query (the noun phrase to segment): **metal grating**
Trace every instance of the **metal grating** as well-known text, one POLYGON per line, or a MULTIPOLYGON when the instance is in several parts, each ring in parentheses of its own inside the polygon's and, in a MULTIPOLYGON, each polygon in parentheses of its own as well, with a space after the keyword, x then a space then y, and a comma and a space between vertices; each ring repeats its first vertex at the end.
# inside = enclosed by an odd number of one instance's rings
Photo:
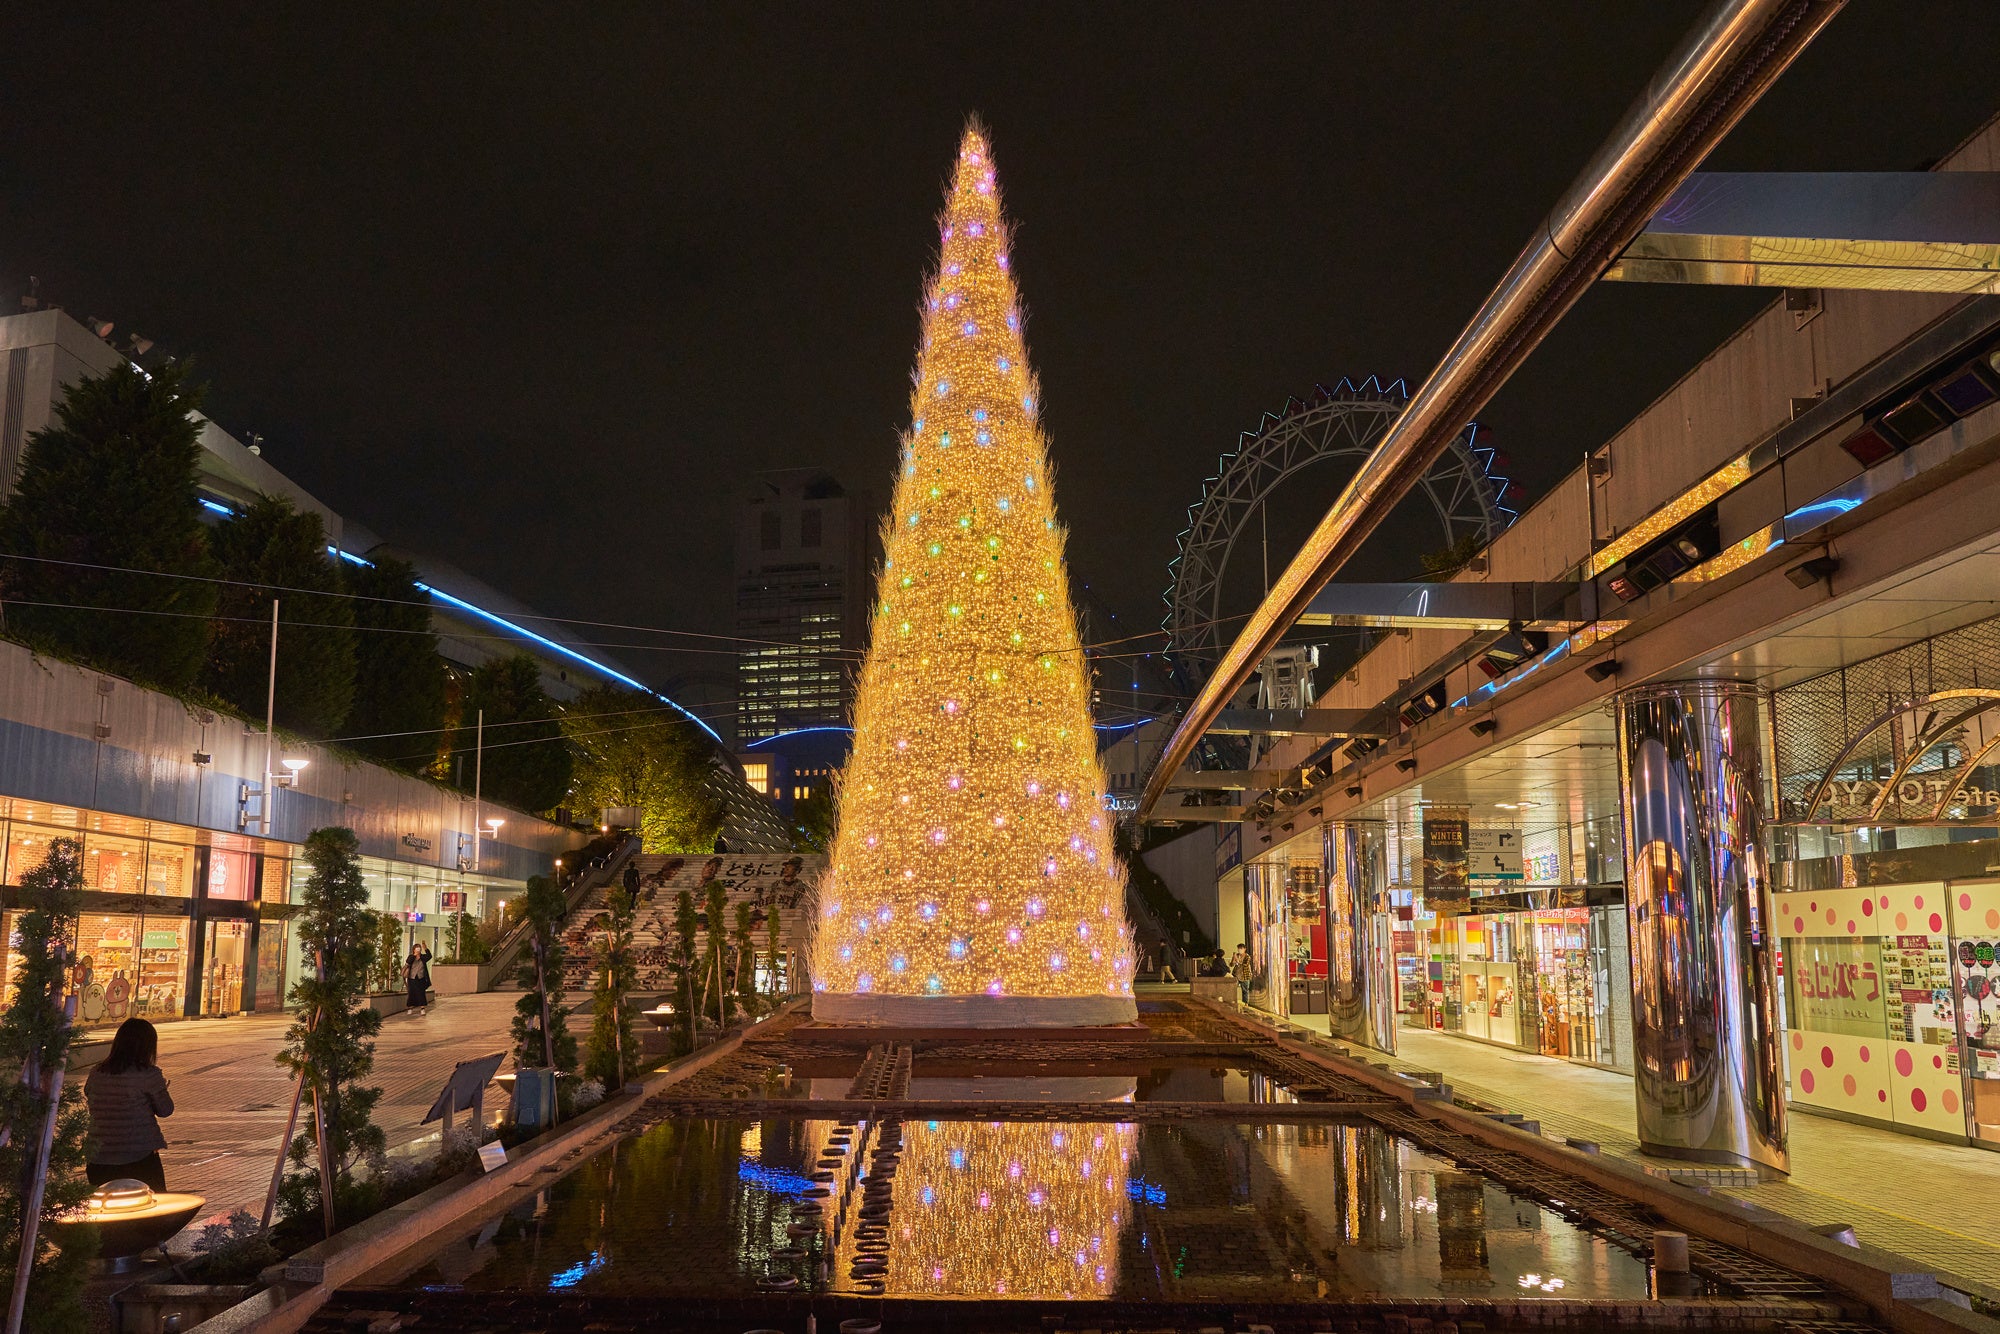
MULTIPOLYGON (((1776 691, 1772 701, 1775 760, 1782 820, 1804 820, 1811 795, 1836 760, 1834 799, 1817 811, 1820 818, 1859 819, 1868 816, 1883 781, 1893 776, 1925 721, 1927 710, 1903 714, 1869 734, 1843 761, 1839 759, 1843 747, 1887 712, 1917 704, 1939 691, 2000 687, 2000 617, 1952 631, 1776 691)), ((1953 736, 1920 757, 1878 815, 1886 823, 1929 821, 1949 773, 1993 735, 2000 718, 1989 712, 1970 721, 1953 736)))

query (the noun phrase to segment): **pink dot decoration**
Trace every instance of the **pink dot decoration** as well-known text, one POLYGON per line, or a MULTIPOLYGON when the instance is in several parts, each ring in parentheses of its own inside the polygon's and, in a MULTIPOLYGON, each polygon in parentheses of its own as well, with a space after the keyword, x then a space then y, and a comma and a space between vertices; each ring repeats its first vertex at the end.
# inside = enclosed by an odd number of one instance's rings
POLYGON ((1802 918, 1794 918, 1794 932, 1798 935, 1802 935, 1806 926, 1802 918))
POLYGON ((1927 1097, 1921 1089, 1912 1089, 1910 1096, 1910 1101, 1913 1108, 1920 1113, 1927 1109, 1927 1097))
POLYGON ((1875 905, 1872 899, 1862 901, 1861 910, 1864 917, 1868 917, 1872 916, 1875 910, 1875 905))
POLYGON ((1868 1063, 1871 1059, 1871 1049, 1864 1045, 1859 1048, 1858 1052, 1859 1058, 1862 1063, 1868 1063))
POLYGON ((1888 896, 1884 895, 1879 898, 1879 906, 1884 909, 1888 908, 1890 902, 1888 896))
POLYGON ((1851 1074, 1843 1077, 1842 1085, 1844 1093, 1851 1098, 1857 1091, 1857 1083, 1855 1077, 1851 1074))
POLYGON ((1894 1066, 1898 1075, 1907 1078, 1912 1074, 1913 1064, 1908 1050, 1898 1050, 1894 1057, 1894 1066))
POLYGON ((1799 1080, 1802 1091, 1809 1094, 1814 1091, 1815 1082, 1813 1073, 1809 1070, 1800 1071, 1799 1080))
POLYGON ((1846 923, 1846 931, 1851 936, 1857 934, 1857 927, 1855 922, 1851 920, 1846 923))
POLYGON ((1886 1090, 1877 1090, 1878 1102, 1886 1102, 1888 1097, 1886 1090))
POLYGON ((1924 898, 1920 895, 1916 895, 1913 900, 1913 906, 1917 909, 1922 909, 1924 906, 1924 898))
POLYGON ((1829 907, 1825 912, 1826 921, 1830 924, 1836 922, 1836 911, 1833 907, 1829 907))
POLYGON ((1959 906, 1961 910, 1970 910, 1972 905, 1970 895, 1962 892, 1959 898, 1959 906))
POLYGON ((1820 1055, 1821 1062, 1824 1067, 1831 1068, 1834 1063, 1834 1054, 1830 1046, 1823 1046, 1820 1055))
POLYGON ((1898 930, 1904 930, 1907 926, 1907 914, 1899 912, 1895 915, 1894 921, 1898 930))
POLYGON ((1932 913, 1928 919, 1930 928, 1933 933, 1941 931, 1943 927, 1943 920, 1940 914, 1936 913, 1932 913))
POLYGON ((1804 1040, 1803 1034, 1799 1032, 1792 1032, 1791 1037, 1792 1045, 1795 1050, 1799 1050, 1803 1048, 1804 1040))
POLYGON ((1817 905, 1816 901, 1810 901, 1808 911, 1817 911, 1817 905))
POLYGON ((1946 1089, 1941 1095, 1941 1102, 1946 1114, 1956 1114, 1959 1109, 1959 1098, 1956 1092, 1946 1089))
POLYGON ((1942 1056, 1933 1056, 1933 1065, 1935 1069, 1942 1069, 1943 1065, 1942 1056))
POLYGON ((2000 909, 1989 908, 1985 914, 1985 923, 1989 929, 2000 928, 2000 909))

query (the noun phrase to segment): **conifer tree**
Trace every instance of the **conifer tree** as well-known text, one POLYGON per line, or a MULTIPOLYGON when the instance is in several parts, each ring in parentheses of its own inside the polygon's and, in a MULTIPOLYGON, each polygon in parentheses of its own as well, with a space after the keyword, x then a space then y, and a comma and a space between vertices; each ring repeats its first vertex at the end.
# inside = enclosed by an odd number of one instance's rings
POLYGON ((584 1075, 601 1082, 608 1093, 617 1090, 641 1071, 641 1054, 633 1023, 633 1007, 630 996, 638 978, 634 946, 636 907, 633 897, 621 888, 613 888, 608 896, 606 929, 598 944, 597 985, 593 1005, 593 1024, 586 1050, 584 1075))
POLYGON ((697 999, 696 971, 699 918, 691 890, 683 889, 677 892, 675 899, 673 961, 679 995, 677 1006, 678 1027, 682 1052, 692 1049, 696 1029, 697 999))
POLYGON ((270 614, 273 597, 280 603, 275 704, 277 725, 315 738, 337 735, 347 718, 355 696, 356 652, 352 605, 345 592, 342 574, 330 555, 320 515, 296 510, 287 499, 267 496, 214 529, 213 546, 231 583, 220 598, 207 678, 210 689, 248 716, 260 719, 265 715, 270 663, 270 614))
POLYGON ((781 918, 782 908, 774 899, 767 910, 767 941, 769 993, 774 999, 781 995, 779 980, 779 963, 782 938, 781 918))
POLYGON ((518 1067, 546 1067, 561 1073, 574 1073, 577 1062, 576 1040, 567 1027, 563 983, 565 955, 561 932, 567 906, 561 889, 549 877, 531 876, 520 900, 529 930, 529 947, 515 977, 522 990, 510 1030, 515 1046, 515 1062, 518 1067))
POLYGON ((1053 499, 1037 388, 1027 363, 1006 224, 985 136, 975 124, 964 134, 941 225, 940 266, 926 294, 910 426, 903 442, 868 653, 859 679, 853 753, 843 775, 837 828, 814 957, 815 1017, 862 1023, 932 1022, 974 1026, 1067 1025, 1132 1021, 1133 956, 1089 706, 1089 690, 1053 499))
POLYGON ((723 973, 723 966, 727 929, 725 914, 727 905, 726 890, 719 880, 711 880, 707 887, 703 912, 706 945, 702 969, 704 989, 711 988, 715 1001, 715 1012, 718 1025, 726 1024, 728 1015, 723 973))
MULTIPOLYGON (((20 877, 21 912, 16 919, 21 962, 12 979, 13 991, 0 1018, 0 1179, 0 1308, 10 1303, 29 1197, 50 1109, 51 1072, 63 1070, 72 1037, 72 1016, 65 1010, 73 938, 83 896, 82 847, 76 839, 56 838, 42 864, 20 877)), ((80 1080, 65 1079, 61 1088, 37 1227, 36 1258, 26 1298, 31 1329, 78 1332, 90 1327, 82 1301, 96 1238, 74 1232, 61 1236, 52 1225, 60 1214, 79 1205, 92 1191, 84 1176, 89 1126, 80 1080)))
POLYGON ((276 1062, 296 1077, 304 1076, 317 1109, 290 1147, 294 1171, 285 1177, 279 1199, 286 1217, 302 1222, 327 1216, 320 1175, 322 1162, 333 1181, 332 1216, 336 1227, 342 1214, 350 1212, 357 1185, 356 1168, 385 1147, 384 1132, 372 1123, 372 1113, 383 1091, 360 1083, 372 1072, 375 1040, 383 1020, 365 1001, 377 943, 377 920, 367 905, 356 834, 342 826, 312 830, 304 844, 304 857, 310 869, 296 920, 305 965, 288 998, 295 1016, 276 1062), (324 1145, 317 1137, 323 1124, 324 1145))
POLYGON ((55 422, 28 437, 11 497, 0 511, 0 553, 39 559, 0 560, 0 587, 8 636, 149 684, 181 690, 195 683, 206 659, 218 589, 196 490, 201 391, 188 380, 186 365, 166 366, 152 375, 124 363, 101 375, 74 382, 55 408, 55 422))
POLYGON ((355 625, 355 695, 344 728, 356 749, 411 773, 423 772, 434 765, 446 717, 446 675, 426 596, 416 585, 416 571, 407 561, 375 554, 367 565, 348 564, 344 569, 355 625))

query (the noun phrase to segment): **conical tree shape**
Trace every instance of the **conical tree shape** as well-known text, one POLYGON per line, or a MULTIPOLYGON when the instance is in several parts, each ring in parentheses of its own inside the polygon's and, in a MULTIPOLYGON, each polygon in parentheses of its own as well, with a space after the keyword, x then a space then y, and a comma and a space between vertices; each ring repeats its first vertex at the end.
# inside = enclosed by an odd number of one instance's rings
POLYGON ((939 269, 927 293, 910 428, 904 439, 871 639, 858 690, 853 753, 843 779, 838 824, 814 952, 814 1016, 835 1022, 973 1027, 1070 1026, 1133 1021, 1133 956, 1092 723, 1085 664, 1067 584, 1063 533, 1056 521, 1035 382, 1028 368, 1000 198, 985 137, 975 124, 964 135, 944 216, 939 269))

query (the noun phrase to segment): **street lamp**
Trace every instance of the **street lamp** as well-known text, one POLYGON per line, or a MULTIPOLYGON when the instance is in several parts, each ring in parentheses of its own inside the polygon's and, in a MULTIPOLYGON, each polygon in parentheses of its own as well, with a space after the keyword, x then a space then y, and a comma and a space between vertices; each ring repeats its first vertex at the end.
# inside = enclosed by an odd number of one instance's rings
POLYGON ((500 828, 506 823, 504 817, 487 817, 484 822, 485 828, 475 828, 475 841, 473 861, 473 871, 479 870, 479 841, 488 838, 497 839, 500 828))
POLYGON ((287 787, 294 786, 300 773, 308 767, 310 763, 308 759, 300 757, 285 757, 280 762, 286 773, 276 776, 277 785, 287 787))

